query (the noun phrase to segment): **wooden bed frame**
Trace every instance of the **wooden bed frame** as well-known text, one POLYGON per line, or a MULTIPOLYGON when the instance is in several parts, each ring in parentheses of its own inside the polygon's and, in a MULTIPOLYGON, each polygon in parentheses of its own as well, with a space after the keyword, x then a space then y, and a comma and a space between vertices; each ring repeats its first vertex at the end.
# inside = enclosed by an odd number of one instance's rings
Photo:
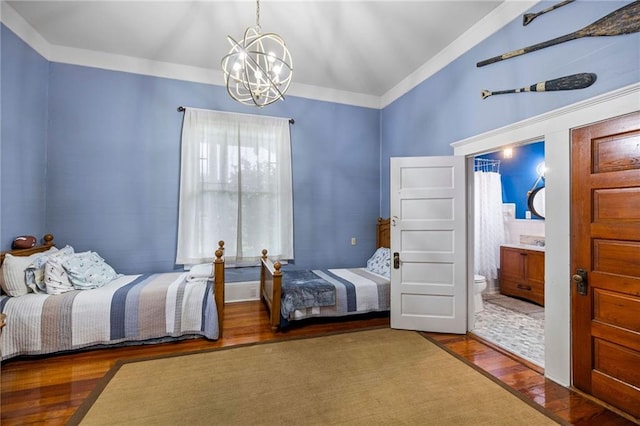
MULTIPOLYGON (((270 313, 270 323, 272 330, 276 331, 279 327, 280 321, 281 302, 282 292, 282 281, 281 262, 273 262, 267 258, 267 249, 262 249, 260 281, 260 293, 270 313)), ((376 240, 377 248, 384 247, 390 248, 390 219, 384 219, 379 217, 377 221, 377 231, 376 240)))
MULTIPOLYGON (((217 309, 217 313, 219 329, 219 339, 223 334, 224 306, 224 260, 223 256, 224 252, 224 241, 219 241, 219 246, 215 253, 215 258, 213 262, 214 278, 214 283, 213 287, 214 293, 214 297, 217 309)), ((6 251, 0 253, 0 267, 4 261, 6 253, 8 253, 14 256, 28 256, 32 254, 46 251, 55 246, 53 234, 45 234, 41 245, 26 249, 18 249, 6 251)))

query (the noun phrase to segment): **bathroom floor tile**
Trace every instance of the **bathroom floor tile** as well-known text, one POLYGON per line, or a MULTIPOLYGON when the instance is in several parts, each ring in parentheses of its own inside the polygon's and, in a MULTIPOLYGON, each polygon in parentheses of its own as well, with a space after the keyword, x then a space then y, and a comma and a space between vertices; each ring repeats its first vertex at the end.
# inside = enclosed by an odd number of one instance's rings
POLYGON ((544 368, 544 307, 501 295, 483 295, 484 303, 484 310, 475 316, 475 328, 472 332, 480 337, 517 355, 539 366, 544 368))

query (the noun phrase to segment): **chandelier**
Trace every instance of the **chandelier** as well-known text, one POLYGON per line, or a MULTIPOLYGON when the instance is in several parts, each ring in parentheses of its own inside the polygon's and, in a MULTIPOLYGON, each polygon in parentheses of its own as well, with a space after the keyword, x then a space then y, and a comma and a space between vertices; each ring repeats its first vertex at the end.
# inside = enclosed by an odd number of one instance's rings
POLYGON ((230 36, 226 36, 232 48, 222 60, 222 66, 226 87, 230 96, 237 101, 247 105, 262 107, 284 98, 284 94, 290 85, 293 71, 292 59, 283 39, 278 34, 272 33, 261 34, 260 21, 260 7, 259 0, 256 0, 256 26, 247 28, 242 39, 238 42, 230 36))

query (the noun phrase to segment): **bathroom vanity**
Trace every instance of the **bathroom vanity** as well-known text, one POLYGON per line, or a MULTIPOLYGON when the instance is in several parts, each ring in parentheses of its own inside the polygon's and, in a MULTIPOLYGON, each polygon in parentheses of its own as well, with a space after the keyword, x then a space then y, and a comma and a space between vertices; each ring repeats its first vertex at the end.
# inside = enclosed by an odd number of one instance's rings
POLYGON ((525 245, 517 245, 502 245, 500 248, 500 293, 505 295, 524 299, 535 303, 544 306, 544 278, 545 256, 544 247, 540 247, 525 245))

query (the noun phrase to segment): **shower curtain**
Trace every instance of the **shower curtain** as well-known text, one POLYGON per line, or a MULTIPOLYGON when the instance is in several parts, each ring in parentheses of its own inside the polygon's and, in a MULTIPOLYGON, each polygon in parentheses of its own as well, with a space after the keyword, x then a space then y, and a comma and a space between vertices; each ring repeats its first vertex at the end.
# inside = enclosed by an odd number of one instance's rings
POLYGON ((501 174, 494 172, 474 171, 475 229, 474 235, 475 273, 484 276, 488 279, 497 279, 500 259, 500 246, 505 242, 505 236, 502 206, 502 195, 501 174))

